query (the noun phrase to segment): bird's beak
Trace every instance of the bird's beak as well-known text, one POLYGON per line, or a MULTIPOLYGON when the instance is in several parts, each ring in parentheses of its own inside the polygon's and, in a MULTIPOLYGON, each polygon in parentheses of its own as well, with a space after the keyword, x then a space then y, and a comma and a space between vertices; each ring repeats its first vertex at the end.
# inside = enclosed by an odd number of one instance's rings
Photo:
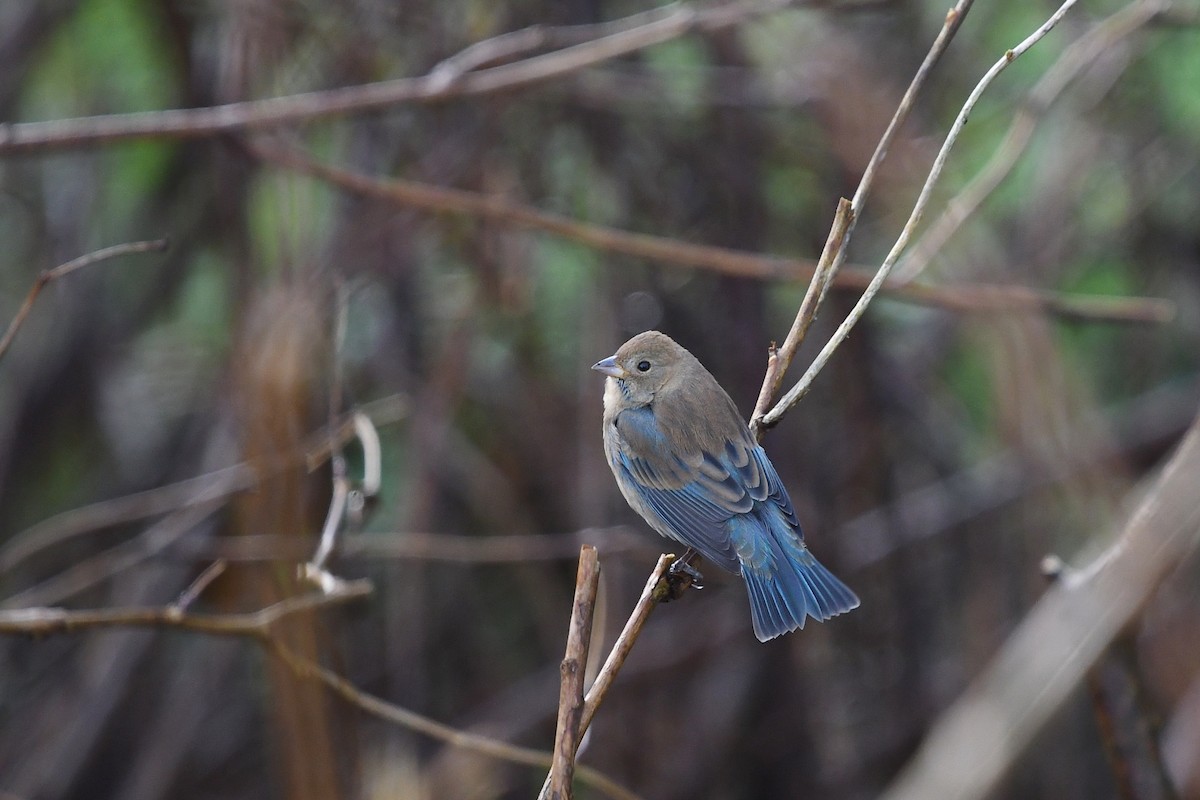
POLYGON ((595 363, 591 368, 608 376, 616 378, 622 378, 626 376, 625 370, 616 363, 614 355, 595 363))

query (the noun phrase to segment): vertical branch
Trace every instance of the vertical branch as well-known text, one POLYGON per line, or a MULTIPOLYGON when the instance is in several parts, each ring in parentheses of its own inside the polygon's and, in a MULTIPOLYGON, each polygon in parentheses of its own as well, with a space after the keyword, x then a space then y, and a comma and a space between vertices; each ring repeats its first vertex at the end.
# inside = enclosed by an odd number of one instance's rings
POLYGON ((554 800, 571 800, 575 756, 581 737, 581 724, 584 696, 584 682, 597 594, 600 568, 596 548, 586 544, 581 547, 573 607, 565 655, 560 667, 561 676, 560 695, 553 759, 550 775, 550 797, 554 800))
MULTIPOLYGON (((655 606, 666 596, 668 589, 664 576, 675 558, 674 554, 662 554, 650 575, 636 605, 584 699, 575 740, 577 748, 608 691, 629 654, 655 606)), ((550 796, 553 771, 547 776, 537 800, 547 800, 550 796)))

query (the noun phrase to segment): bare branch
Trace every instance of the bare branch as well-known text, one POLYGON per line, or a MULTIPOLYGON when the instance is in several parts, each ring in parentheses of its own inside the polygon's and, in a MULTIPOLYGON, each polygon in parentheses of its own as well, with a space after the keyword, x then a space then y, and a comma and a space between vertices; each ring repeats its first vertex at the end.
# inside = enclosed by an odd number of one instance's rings
POLYGON ((764 418, 782 383, 784 376, 845 261, 848 246, 856 223, 862 214, 876 175, 898 132, 910 113, 918 93, 961 25, 974 0, 962 0, 948 12, 943 26, 908 87, 869 161, 852 200, 840 199, 830 232, 808 289, 783 345, 769 353, 768 366, 750 424, 752 432, 760 442, 765 429, 776 423, 764 424, 764 418))
POLYGON ((178 605, 157 607, 119 608, 78 611, 49 607, 31 607, 0 611, 0 634, 48 635, 89 629, 123 627, 175 627, 202 633, 260 638, 268 635, 273 625, 288 616, 365 597, 373 591, 370 581, 360 580, 346 583, 335 593, 312 593, 294 596, 254 612, 227 614, 187 613, 178 605))
POLYGON ((982 94, 1002 71, 1052 30, 1078 0, 1067 0, 1037 30, 1015 47, 1007 51, 985 74, 972 91, 960 110, 919 194, 911 214, 900 235, 861 297, 799 381, 762 419, 762 427, 773 427, 809 390, 816 377, 865 312, 868 306, 881 289, 920 221, 933 190, 939 179, 951 149, 956 142, 970 115, 982 94))
MULTIPOLYGON (((61 513, 13 536, 0 547, 0 573, 8 572, 35 553, 91 531, 208 503, 251 488, 274 471, 303 462, 311 471, 328 459, 331 451, 328 433, 322 432, 311 437, 308 452, 285 454, 264 472, 246 461, 210 473, 141 492, 92 504, 61 513)), ((355 412, 372 417, 377 424, 387 424, 403 418, 407 412, 407 405, 403 396, 393 395, 365 405, 355 412)), ((355 417, 351 416, 340 422, 335 437, 341 441, 348 441, 356 431, 355 417)))
POLYGON ((0 341, 0 360, 8 350, 18 330, 31 310, 37 297, 46 285, 77 270, 124 255, 147 252, 161 252, 166 250, 169 245, 168 239, 123 243, 98 250, 39 273, 23 302, 0 341))
POLYGON ((549 796, 553 800, 569 800, 573 797, 572 780, 575 768, 575 757, 581 738, 580 724, 583 707, 584 683, 599 580, 600 568, 596 549, 589 544, 581 547, 576 586, 565 656, 560 666, 561 680, 559 707, 550 779, 549 796))
MULTIPOLYGON (((204 634, 243 637, 256 640, 285 663, 299 677, 320 682, 346 701, 372 715, 451 745, 515 763, 544 767, 551 765, 551 754, 516 746, 455 729, 364 692, 337 674, 295 653, 273 635, 274 626, 287 617, 349 602, 370 595, 374 588, 369 580, 341 582, 335 592, 296 595, 254 612, 227 614, 188 613, 180 606, 117 608, 80 611, 41 607, 0 611, 0 635, 44 635, 116 628, 175 628, 204 634)), ((596 770, 581 766, 576 769, 579 779, 620 800, 640 800, 637 796, 596 770)))
MULTIPOLYGON (((675 3, 594 28, 603 35, 552 52, 498 66, 466 72, 478 53, 487 49, 482 42, 469 47, 457 63, 452 58, 427 75, 202 108, 166 110, 27 123, 0 124, 0 156, 54 148, 77 147, 115 141, 151 138, 195 138, 248 129, 262 129, 372 111, 407 103, 427 103, 513 90, 573 73, 590 66, 660 44, 696 30, 713 30, 735 25, 746 19, 786 7, 786 0, 747 1, 701 10, 675 3)), ((498 36, 512 43, 513 34, 498 36)), ((496 45, 500 51, 509 45, 496 45)))
MULTIPOLYGON (((811 260, 777 257, 694 243, 586 223, 493 196, 406 180, 377 178, 319 162, 292 148, 269 148, 253 143, 249 148, 259 158, 285 168, 315 177, 345 190, 400 205, 440 213, 473 216, 500 223, 542 231, 601 250, 682 267, 707 269, 727 275, 768 280, 810 281, 817 267, 811 260)), ((902 286, 885 281, 882 290, 898 300, 955 311, 1007 313, 1037 311, 1077 319, 1116 322, 1165 322, 1174 315, 1174 304, 1163 299, 1079 296, 1016 286, 989 285, 933 286, 914 282, 902 286)), ((832 284, 843 289, 863 291, 871 285, 873 274, 862 267, 847 267, 839 271, 832 284)))

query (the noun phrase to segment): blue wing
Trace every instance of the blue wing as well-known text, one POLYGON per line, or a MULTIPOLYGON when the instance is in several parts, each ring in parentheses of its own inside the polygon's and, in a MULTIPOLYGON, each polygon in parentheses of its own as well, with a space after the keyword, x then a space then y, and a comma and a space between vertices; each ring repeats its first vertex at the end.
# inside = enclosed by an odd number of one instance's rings
POLYGON ((646 408, 625 409, 615 421, 622 442, 610 450, 614 470, 635 507, 653 523, 657 517, 659 531, 695 549, 707 559, 735 573, 741 573, 741 555, 748 542, 736 541, 730 519, 754 513, 756 504, 771 500, 800 534, 794 511, 779 479, 764 452, 749 437, 725 442, 720 452, 696 451, 679 455, 666 445, 653 412, 646 408))

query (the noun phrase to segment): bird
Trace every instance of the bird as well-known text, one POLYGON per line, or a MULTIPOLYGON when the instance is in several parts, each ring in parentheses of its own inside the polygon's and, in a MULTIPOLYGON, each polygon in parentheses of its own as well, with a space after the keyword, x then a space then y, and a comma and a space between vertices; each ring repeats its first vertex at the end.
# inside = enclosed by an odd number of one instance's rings
POLYGON ((745 580, 755 636, 762 642, 804 627, 807 618, 823 621, 859 606, 859 597, 814 557, 805 541, 794 507, 775 468, 744 422, 733 400, 693 354, 664 333, 648 330, 626 341, 614 354, 591 367, 606 376, 603 400, 603 440, 606 457, 626 502, 657 532, 745 580))

